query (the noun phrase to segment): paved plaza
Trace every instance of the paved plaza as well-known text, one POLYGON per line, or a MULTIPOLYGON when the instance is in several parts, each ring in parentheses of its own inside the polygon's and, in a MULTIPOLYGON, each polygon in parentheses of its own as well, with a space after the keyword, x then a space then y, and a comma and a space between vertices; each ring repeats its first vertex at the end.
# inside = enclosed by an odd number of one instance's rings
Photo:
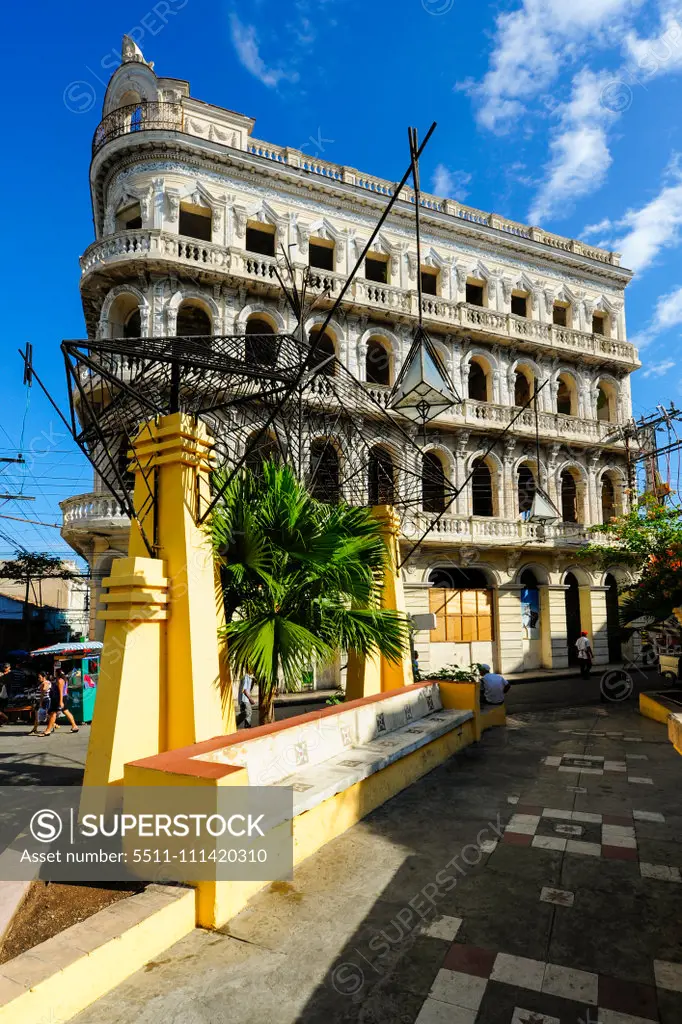
POLYGON ((78 1024, 260 1024, 264 1021, 389 1024, 674 1024, 682 1022, 682 811, 680 805, 680 763, 661 726, 643 718, 630 706, 512 714, 507 730, 496 729, 370 815, 297 868, 293 881, 272 884, 219 934, 197 930, 77 1017, 78 1024))

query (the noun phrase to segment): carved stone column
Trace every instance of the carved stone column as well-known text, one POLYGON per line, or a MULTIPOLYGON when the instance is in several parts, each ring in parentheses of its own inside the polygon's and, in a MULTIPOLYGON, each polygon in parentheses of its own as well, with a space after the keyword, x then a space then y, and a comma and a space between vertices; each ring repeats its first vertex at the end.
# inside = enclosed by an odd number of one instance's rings
POLYGON ((507 437, 504 442, 503 468, 502 492, 499 498, 499 515, 507 519, 515 519, 515 505, 514 496, 515 484, 513 470, 513 464, 517 443, 515 438, 507 437))
POLYGON ((470 435, 470 431, 460 431, 456 436, 454 445, 455 465, 455 485, 459 493, 455 502, 454 512, 459 515, 470 515, 468 495, 468 487, 460 491, 466 478, 466 459, 468 451, 468 443, 470 435))
POLYGON ((600 494, 598 493, 596 477, 598 468, 601 458, 601 451, 589 454, 587 464, 588 468, 587 485, 588 500, 589 506, 587 513, 587 522, 594 524, 602 523, 600 494))

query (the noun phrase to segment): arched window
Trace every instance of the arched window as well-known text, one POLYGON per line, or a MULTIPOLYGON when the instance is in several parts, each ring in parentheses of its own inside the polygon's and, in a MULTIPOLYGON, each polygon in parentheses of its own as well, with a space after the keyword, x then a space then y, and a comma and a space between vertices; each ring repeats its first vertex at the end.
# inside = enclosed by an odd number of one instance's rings
POLYGON ((615 394, 613 388, 608 384, 600 382, 597 388, 597 420, 604 422, 615 422, 616 418, 616 403, 615 394))
MULTIPOLYGON (((540 634, 540 612, 538 582, 535 573, 530 569, 525 569, 521 574, 519 580, 521 587, 520 595, 522 639, 526 641, 538 641, 540 634)), ((524 652, 524 662, 527 656, 532 656, 531 651, 524 652)))
POLYGON ((529 403, 532 395, 532 390, 530 381, 524 372, 517 370, 515 374, 514 389, 514 405, 518 407, 522 407, 529 403))
POLYGON ((378 445, 372 449, 369 456, 368 477, 368 496, 370 505, 392 505, 394 501, 394 470, 393 461, 389 452, 378 445))
POLYGON ((474 461, 471 480, 472 494, 472 515, 481 516, 489 517, 493 516, 493 500, 492 477, 489 467, 483 459, 479 458, 474 461))
POLYGON ((622 661, 622 647, 618 590, 618 583, 613 574, 607 573, 604 578, 604 585, 607 589, 606 594, 607 634, 609 657, 609 663, 616 663, 622 661))
POLYGON ((613 482, 609 475, 605 474, 602 479, 601 496, 602 521, 605 525, 616 516, 616 505, 615 490, 613 482))
POLYGON ((564 415, 569 415, 573 416, 577 415, 577 397, 575 383, 571 377, 565 373, 559 376, 557 395, 557 412, 564 415))
POLYGON ((338 503, 340 496, 339 471, 339 460, 337 452, 330 441, 325 439, 314 440, 311 447, 310 470, 310 491, 317 500, 330 504, 338 503))
POLYGON ((334 376, 336 372, 336 363, 334 359, 336 352, 334 341, 328 330, 324 333, 323 337, 319 337, 319 328, 313 328, 309 333, 309 341, 311 348, 309 360, 309 366, 314 367, 324 364, 320 371, 326 375, 334 376), (313 346, 315 346, 314 352, 312 350, 313 346))
POLYGON ((493 593, 484 573, 477 569, 464 569, 454 566, 441 569, 434 569, 429 575, 429 609, 436 617, 436 628, 431 634, 431 642, 464 643, 490 642, 494 640, 493 593))
POLYGON ((391 364, 390 356, 383 342, 376 338, 370 338, 367 344, 366 356, 365 375, 367 383, 383 385, 391 385, 391 364))
POLYGON ((115 339, 128 338, 141 338, 141 318, 137 297, 129 293, 125 293, 117 296, 112 304, 108 315, 110 336, 115 339))
POLYGON ((526 518, 530 513, 532 506, 536 488, 535 478, 530 468, 525 464, 518 467, 517 489, 519 513, 522 517, 526 518))
POLYGON ((255 476, 260 477, 262 472, 263 463, 269 461, 278 461, 281 455, 279 447, 275 439, 269 433, 261 432, 254 436, 248 441, 245 456, 245 465, 255 476))
POLYGON ((446 485, 444 468, 440 458, 433 452, 428 452, 423 455, 422 462, 422 507, 425 512, 434 513, 441 513, 445 507, 445 493, 446 485))
POLYGON ((575 644, 581 632, 580 594, 578 581, 573 573, 569 572, 564 576, 564 584, 567 588, 564 593, 565 601, 567 643, 569 663, 578 664, 577 650, 575 644))
POLYGON ((277 362, 277 343, 274 329, 268 320, 258 317, 251 317, 247 321, 245 329, 245 361, 247 365, 258 365, 272 368, 277 362))
POLYGON ((562 518, 565 523, 578 523, 577 485, 573 473, 567 469, 561 473, 561 498, 562 518))
POLYGON ((488 389, 487 376, 483 367, 475 359, 470 362, 468 381, 468 398, 479 401, 488 401, 488 389))
POLYGON ((127 111, 128 128, 130 132, 140 130, 143 123, 143 107, 140 94, 134 90, 127 90, 121 97, 118 107, 134 108, 127 111))
POLYGON ((176 328, 176 336, 181 337, 198 336, 207 337, 213 334, 211 319, 207 312, 195 300, 185 300, 180 305, 178 310, 176 328))

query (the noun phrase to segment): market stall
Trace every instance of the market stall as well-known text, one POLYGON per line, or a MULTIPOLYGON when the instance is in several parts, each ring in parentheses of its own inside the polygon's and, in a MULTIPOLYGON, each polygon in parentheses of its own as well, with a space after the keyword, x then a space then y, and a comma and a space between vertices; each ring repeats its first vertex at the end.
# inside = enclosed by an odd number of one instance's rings
POLYGON ((37 668, 44 667, 52 676, 60 669, 65 672, 68 679, 68 706, 78 725, 92 722, 97 688, 102 643, 98 641, 84 641, 82 642, 60 643, 31 651, 29 657, 46 659, 43 667, 38 662, 37 668))

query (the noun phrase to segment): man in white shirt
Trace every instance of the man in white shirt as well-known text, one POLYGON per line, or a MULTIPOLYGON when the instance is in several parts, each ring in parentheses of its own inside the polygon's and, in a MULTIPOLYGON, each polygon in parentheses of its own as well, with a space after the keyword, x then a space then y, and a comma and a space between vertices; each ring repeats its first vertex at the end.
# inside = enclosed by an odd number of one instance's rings
POLYGON ((504 697, 510 688, 510 684, 502 674, 492 672, 489 665, 480 665, 482 689, 482 703, 494 705, 499 705, 504 703, 504 697))
POLYGON ((588 635, 586 631, 581 631, 581 634, 575 643, 581 675, 584 679, 589 677, 593 658, 593 655, 588 635))

